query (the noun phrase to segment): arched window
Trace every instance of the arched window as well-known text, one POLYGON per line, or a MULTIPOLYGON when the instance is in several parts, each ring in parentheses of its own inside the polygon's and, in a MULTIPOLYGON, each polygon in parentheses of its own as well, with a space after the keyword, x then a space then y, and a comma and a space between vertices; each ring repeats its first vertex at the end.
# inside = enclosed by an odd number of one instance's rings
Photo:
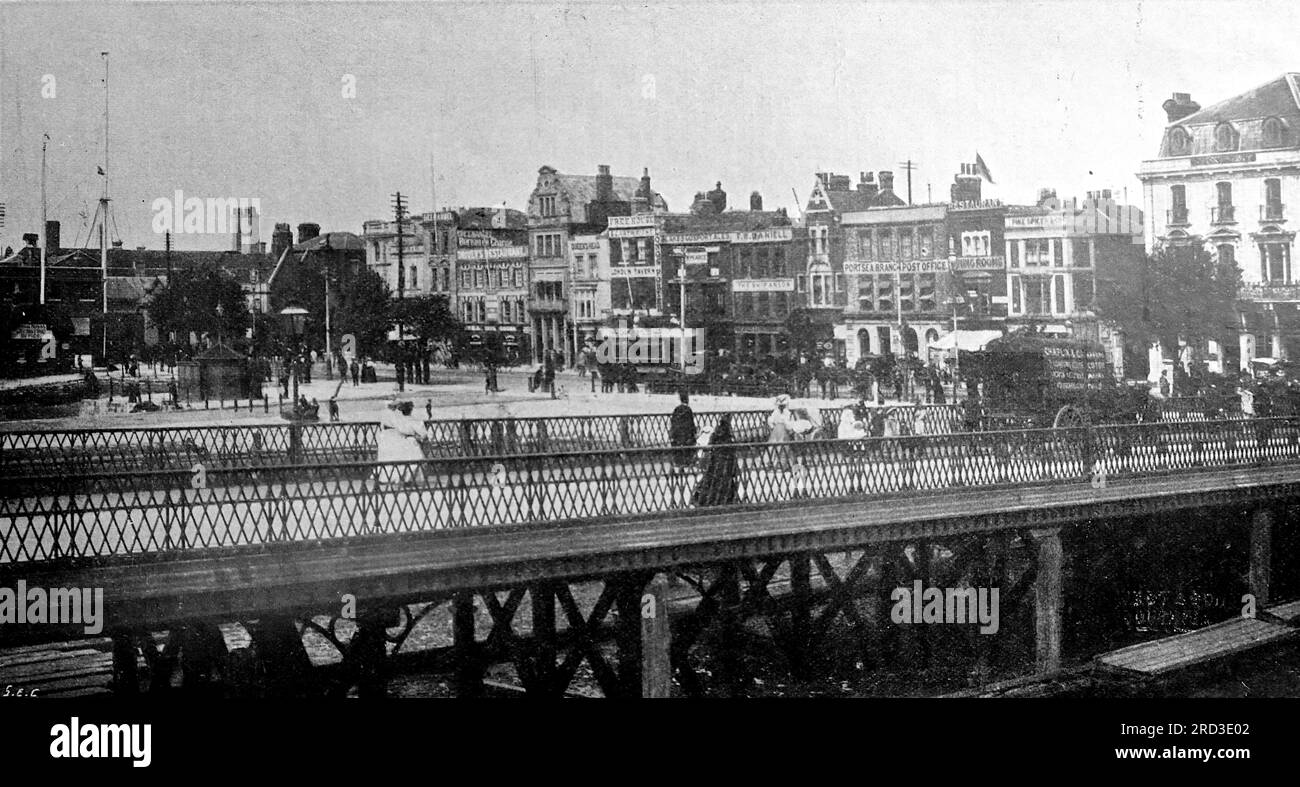
POLYGON ((871 355, 870 340, 870 335, 868 329, 862 328, 857 331, 857 335, 859 346, 859 356, 867 356, 871 355))
POLYGON ((1190 153, 1191 145, 1191 138, 1189 133, 1182 127, 1175 127, 1170 130, 1168 139, 1169 153, 1172 155, 1186 155, 1190 153))
POLYGON ((1228 151, 1235 150, 1238 145, 1238 136, 1236 130, 1230 123, 1225 122, 1219 124, 1215 129, 1214 133, 1215 147, 1217 151, 1228 151))
POLYGON ((1283 128, 1281 120, 1275 117, 1271 117, 1264 120, 1262 132, 1263 145, 1267 147, 1276 147, 1282 145, 1283 141, 1283 128))

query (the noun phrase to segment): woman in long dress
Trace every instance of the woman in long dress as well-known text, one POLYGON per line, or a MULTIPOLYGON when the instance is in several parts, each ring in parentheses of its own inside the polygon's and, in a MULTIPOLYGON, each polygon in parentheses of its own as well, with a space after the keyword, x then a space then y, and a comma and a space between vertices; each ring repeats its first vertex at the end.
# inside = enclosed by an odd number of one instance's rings
POLYGON ((699 507, 725 505, 738 502, 739 479, 738 474, 738 459, 732 438, 730 414, 724 414, 712 432, 709 445, 704 473, 694 492, 693 499, 694 504, 699 507))
POLYGON ((379 463, 404 462, 409 464, 382 466, 377 469, 377 479, 385 485, 403 485, 415 479, 421 466, 415 463, 423 461, 425 457, 418 439, 423 433, 422 425, 410 416, 413 410, 413 402, 406 401, 399 404, 391 404, 381 418, 378 442, 378 459, 379 463))

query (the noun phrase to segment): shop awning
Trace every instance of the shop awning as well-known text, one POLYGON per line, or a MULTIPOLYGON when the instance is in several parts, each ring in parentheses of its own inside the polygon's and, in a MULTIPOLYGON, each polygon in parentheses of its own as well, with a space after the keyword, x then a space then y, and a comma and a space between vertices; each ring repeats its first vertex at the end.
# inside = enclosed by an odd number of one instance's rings
POLYGON ((951 350, 955 342, 960 349, 966 351, 975 351, 982 350, 990 341, 1002 337, 1003 333, 999 331, 985 330, 960 330, 955 333, 949 333, 930 343, 928 347, 933 350, 951 350))

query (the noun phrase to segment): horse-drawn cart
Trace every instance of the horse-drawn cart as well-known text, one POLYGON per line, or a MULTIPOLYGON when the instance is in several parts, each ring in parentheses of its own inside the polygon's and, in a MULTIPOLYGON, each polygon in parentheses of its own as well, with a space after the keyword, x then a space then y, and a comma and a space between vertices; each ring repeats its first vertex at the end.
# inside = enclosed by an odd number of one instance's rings
POLYGON ((974 376, 983 384, 983 421, 1007 428, 1065 428, 1104 423, 1133 423, 1152 412, 1155 404, 1142 392, 1127 388, 1115 378, 1100 344, 1084 340, 1062 338, 1028 331, 1022 331, 991 341, 983 351, 972 353, 969 361, 963 359, 962 374, 974 376))

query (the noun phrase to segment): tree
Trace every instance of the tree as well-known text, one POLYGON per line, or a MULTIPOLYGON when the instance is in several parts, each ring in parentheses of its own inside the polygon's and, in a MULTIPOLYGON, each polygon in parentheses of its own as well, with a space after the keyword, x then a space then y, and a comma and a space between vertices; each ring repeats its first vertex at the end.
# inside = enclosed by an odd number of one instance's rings
POLYGON ((448 297, 444 295, 429 295, 390 301, 389 320, 392 324, 402 324, 406 333, 413 334, 423 341, 438 341, 456 338, 463 328, 452 312, 448 297))
POLYGON ((1098 282, 1097 308, 1099 316, 1116 324, 1123 330, 1126 343, 1145 349, 1158 340, 1166 350, 1176 349, 1184 341, 1200 359, 1208 339, 1225 345, 1234 340, 1239 324, 1236 308, 1240 283, 1240 272, 1233 261, 1219 258, 1199 243, 1163 246, 1143 258, 1138 269, 1116 278, 1098 282))
POLYGON ((346 334, 355 335, 358 353, 374 354, 387 341, 389 291, 386 283, 379 274, 357 261, 344 258, 341 253, 315 251, 307 255, 305 260, 292 259, 277 276, 272 286, 269 317, 275 322, 274 335, 278 341, 283 341, 285 327, 279 320, 278 313, 287 306, 297 306, 307 311, 304 327, 304 341, 309 348, 325 350, 326 276, 329 276, 330 349, 337 349, 339 339, 346 334))
POLYGON ((221 339, 230 344, 242 343, 250 320, 244 296, 238 281, 213 263, 204 262, 193 268, 177 271, 170 276, 166 284, 156 290, 150 299, 148 307, 150 318, 157 326, 162 340, 171 342, 170 336, 175 335, 175 345, 188 346, 190 332, 221 339))
POLYGON ((387 315, 390 293, 387 284, 379 274, 371 269, 362 267, 346 280, 346 288, 339 288, 339 299, 332 307, 333 332, 337 338, 350 333, 355 336, 359 350, 369 353, 382 346, 386 342, 389 323, 387 315))

